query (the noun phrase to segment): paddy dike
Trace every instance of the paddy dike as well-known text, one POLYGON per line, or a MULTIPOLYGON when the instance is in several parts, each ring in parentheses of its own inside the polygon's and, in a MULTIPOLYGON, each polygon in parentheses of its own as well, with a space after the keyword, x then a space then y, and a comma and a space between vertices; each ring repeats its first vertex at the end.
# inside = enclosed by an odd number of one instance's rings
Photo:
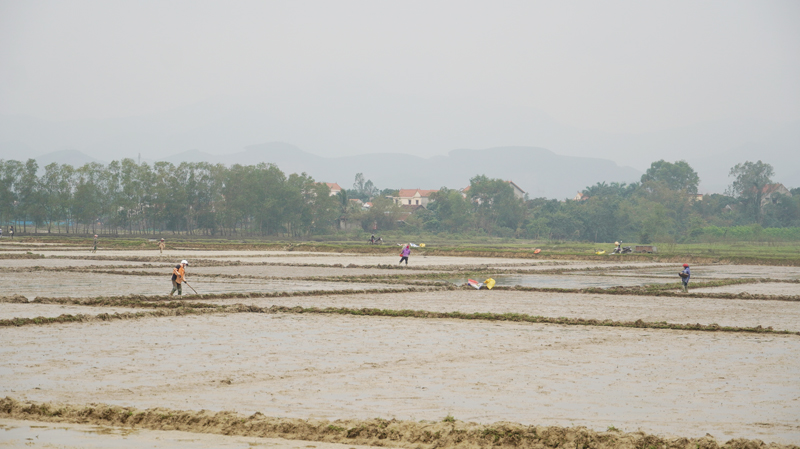
POLYGON ((414 449, 504 447, 532 448, 551 447, 578 447, 587 449, 661 447, 677 449, 757 449, 797 449, 794 445, 765 444, 759 440, 732 439, 722 443, 708 435, 699 438, 661 437, 640 432, 625 433, 613 428, 601 433, 580 427, 525 426, 514 423, 497 423, 485 425, 457 421, 450 415, 440 422, 426 421, 416 422, 380 419, 327 421, 267 417, 259 413, 247 416, 231 412, 199 412, 163 409, 140 410, 97 404, 80 406, 46 403, 21 403, 9 398, 0 399, 0 416, 28 418, 36 417, 47 420, 31 426, 30 422, 0 418, 0 427, 8 437, 27 440, 27 446, 57 442, 59 447, 68 449, 79 443, 81 448, 114 446, 121 441, 125 447, 149 447, 154 443, 159 448, 236 447, 276 446, 280 448, 363 449, 374 447, 393 447, 414 449), (75 420, 83 424, 72 424, 75 420))
POLYGON ((505 421, 542 425, 583 426, 599 431, 611 426, 628 431, 640 429, 651 434, 699 437, 709 433, 722 441, 742 437, 781 442, 800 442, 800 403, 786 399, 800 397, 796 374, 800 368, 800 340, 797 336, 721 333, 530 324, 526 323, 291 314, 235 314, 151 318, 144 320, 61 324, 0 329, 0 340, 11 343, 0 348, 3 381, 0 394, 24 401, 52 401, 74 404, 100 402, 112 405, 213 411, 232 410, 248 415, 256 412, 289 418, 438 420, 449 414, 461 420, 482 423, 505 421))

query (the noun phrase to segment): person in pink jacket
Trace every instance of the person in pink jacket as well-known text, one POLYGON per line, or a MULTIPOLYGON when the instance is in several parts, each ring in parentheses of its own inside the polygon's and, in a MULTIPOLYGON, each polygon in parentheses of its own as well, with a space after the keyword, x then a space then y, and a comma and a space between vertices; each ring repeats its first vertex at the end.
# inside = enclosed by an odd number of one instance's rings
POLYGON ((408 244, 402 249, 400 262, 401 265, 404 260, 406 263, 407 266, 408 264, 408 258, 411 252, 410 245, 411 244, 408 244))

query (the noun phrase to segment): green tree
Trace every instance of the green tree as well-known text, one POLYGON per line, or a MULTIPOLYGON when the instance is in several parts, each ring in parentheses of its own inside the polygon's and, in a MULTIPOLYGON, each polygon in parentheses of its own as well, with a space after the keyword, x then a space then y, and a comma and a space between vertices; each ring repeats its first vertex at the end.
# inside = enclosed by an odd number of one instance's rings
POLYGON ((699 183, 699 177, 693 168, 687 162, 682 160, 674 163, 666 162, 663 159, 652 163, 650 167, 642 177, 641 182, 642 184, 654 182, 665 184, 670 190, 681 190, 691 194, 696 194, 699 183))
POLYGON ((472 222, 470 210, 470 204, 459 191, 443 188, 438 191, 431 194, 429 206, 430 210, 435 213, 438 223, 442 230, 454 233, 462 232, 471 226, 472 222))
POLYGON ((770 164, 759 161, 754 163, 749 161, 738 164, 731 169, 729 176, 735 179, 725 192, 731 196, 738 198, 744 207, 745 213, 756 223, 761 223, 762 215, 762 200, 764 193, 764 188, 772 182, 771 178, 774 174, 773 168, 770 164))
POLYGON ((491 235, 497 227, 509 229, 513 232, 521 232, 521 226, 524 221, 526 212, 523 201, 515 197, 512 186, 506 181, 499 179, 490 179, 482 174, 471 179, 468 195, 474 205, 475 225, 491 235))
POLYGON ((17 190, 23 166, 19 161, 10 160, 6 161, 0 160, 0 225, 11 222, 15 223, 17 219, 16 214, 16 206, 18 202, 17 190))

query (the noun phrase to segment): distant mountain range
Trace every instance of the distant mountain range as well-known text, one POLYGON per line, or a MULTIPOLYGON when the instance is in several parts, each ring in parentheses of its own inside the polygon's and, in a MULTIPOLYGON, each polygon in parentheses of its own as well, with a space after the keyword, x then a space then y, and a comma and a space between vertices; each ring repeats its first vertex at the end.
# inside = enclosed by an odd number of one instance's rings
POLYGON ((512 180, 528 193, 530 197, 567 198, 589 185, 604 181, 630 182, 638 180, 642 173, 629 167, 621 167, 611 161, 603 159, 561 156, 543 148, 527 147, 502 147, 479 150, 464 149, 451 151, 445 156, 435 156, 428 158, 392 153, 329 158, 317 156, 301 150, 290 144, 275 142, 246 147, 245 151, 222 156, 193 151, 185 152, 163 159, 176 164, 184 161, 250 165, 262 162, 273 163, 287 173, 307 173, 319 181, 336 182, 344 188, 350 188, 357 173, 361 173, 380 188, 409 188, 438 189, 442 187, 461 188, 468 186, 471 177, 483 174, 490 177, 512 180))
MULTIPOLYGON (((762 160, 775 166, 775 180, 791 188, 800 186, 800 121, 777 123, 754 120, 726 120, 649 133, 608 133, 567 126, 538 111, 489 108, 482 119, 457 113, 459 107, 478 108, 482 105, 433 102, 407 114, 409 122, 395 123, 390 116, 375 114, 356 122, 335 116, 320 116, 311 105, 291 105, 251 99, 250 103, 210 102, 150 116, 91 120, 49 121, 30 117, 0 115, 0 159, 40 158, 40 164, 55 161, 80 165, 87 162, 142 157, 142 161, 169 160, 204 160, 229 163, 273 162, 286 172, 307 172, 316 178, 348 184, 359 171, 381 187, 429 187, 466 185, 470 176, 482 174, 514 180, 533 196, 566 197, 594 182, 632 182, 656 160, 687 160, 700 175, 702 193, 722 192, 730 182, 729 171, 738 162, 762 160), (526 142, 531 146, 497 146, 495 142, 526 142), (277 140, 289 141, 298 146, 276 143, 252 145, 277 140), (446 150, 459 147, 485 148, 489 150, 446 150)), ((379 110, 392 110, 390 99, 379 110)))

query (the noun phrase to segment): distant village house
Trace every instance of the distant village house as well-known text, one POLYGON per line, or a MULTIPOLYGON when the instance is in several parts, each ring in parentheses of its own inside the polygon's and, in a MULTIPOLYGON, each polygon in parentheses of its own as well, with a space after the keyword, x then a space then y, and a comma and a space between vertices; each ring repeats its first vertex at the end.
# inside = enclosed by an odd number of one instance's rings
POLYGON ((762 209, 766 204, 776 204, 778 199, 779 195, 790 197, 792 196, 791 192, 783 185, 779 183, 773 184, 768 184, 764 186, 762 190, 761 205, 762 209))
POLYGON ((394 197, 389 197, 393 200, 395 204, 403 206, 421 206, 427 208, 427 206, 430 201, 430 195, 438 190, 407 189, 400 189, 398 195, 394 197))
POLYGON ((330 196, 334 196, 340 193, 343 189, 336 183, 326 183, 328 182, 324 183, 329 187, 330 191, 330 196))

